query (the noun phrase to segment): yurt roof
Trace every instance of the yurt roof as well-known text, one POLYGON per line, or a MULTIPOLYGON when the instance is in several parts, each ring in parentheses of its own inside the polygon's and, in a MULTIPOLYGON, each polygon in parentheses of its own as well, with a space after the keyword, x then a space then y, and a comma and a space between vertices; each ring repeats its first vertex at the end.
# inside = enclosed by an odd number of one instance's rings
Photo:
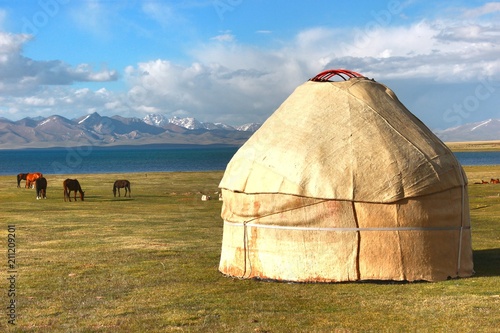
POLYGON ((464 185, 466 178, 460 165, 450 150, 416 117, 399 101, 394 92, 384 85, 355 73, 343 81, 330 81, 324 77, 310 80, 299 86, 236 153, 226 168, 220 187, 237 192, 254 193, 281 193, 318 198, 372 202, 393 202, 401 199, 433 193, 464 185))

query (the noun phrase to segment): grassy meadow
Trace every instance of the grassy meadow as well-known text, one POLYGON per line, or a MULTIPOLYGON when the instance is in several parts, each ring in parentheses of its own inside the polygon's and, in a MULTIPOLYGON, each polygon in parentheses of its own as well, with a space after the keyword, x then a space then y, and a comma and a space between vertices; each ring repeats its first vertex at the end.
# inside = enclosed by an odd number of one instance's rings
POLYGON ((500 177, 500 166, 467 168, 473 237, 475 277, 433 283, 367 283, 309 284, 269 282, 228 278, 217 272, 222 237, 221 200, 201 201, 201 193, 214 196, 223 172, 150 173, 82 175, 47 175, 48 184, 47 200, 36 200, 34 189, 16 188, 15 176, 0 176, 0 249, 3 253, 0 303, 3 310, 0 319, 0 331, 23 332, 355 332, 360 331, 477 332, 499 330, 500 323, 500 184, 477 185, 472 183, 500 177), (8 225, 15 225, 16 243, 16 326, 8 324, 9 289, 7 257, 8 225), (78 178, 85 193, 85 202, 63 202, 62 181, 70 177, 78 178), (112 192, 113 181, 122 178, 130 179, 133 198, 114 198, 112 192))

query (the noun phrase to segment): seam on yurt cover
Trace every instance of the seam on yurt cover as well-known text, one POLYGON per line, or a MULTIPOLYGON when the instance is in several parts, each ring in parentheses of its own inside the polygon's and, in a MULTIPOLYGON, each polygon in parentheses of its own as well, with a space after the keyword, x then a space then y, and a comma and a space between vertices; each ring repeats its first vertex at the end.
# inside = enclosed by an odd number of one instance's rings
MULTIPOLYGON (((466 186, 462 185, 461 198, 462 203, 461 206, 461 226, 459 234, 459 242, 458 254, 457 271, 457 275, 458 277, 460 272, 461 266, 462 244, 463 231, 464 225, 464 206, 465 202, 464 195, 465 187, 466 186)), ((470 225, 469 228, 470 230, 470 225)))
MULTIPOLYGON (((432 166, 432 170, 436 176, 440 174, 437 173, 433 163, 431 163, 432 159, 441 155, 436 156, 432 158, 427 157, 425 153, 405 136, 398 130, 384 117, 374 108, 369 104, 364 101, 351 93, 350 89, 347 89, 346 92, 355 99, 359 101, 363 105, 367 107, 379 116, 380 119, 384 122, 411 146, 432 166)), ((364 83, 366 81, 357 81, 352 84, 351 87, 357 84, 364 83)), ((381 84, 378 81, 377 84, 381 84)), ((422 123, 422 125, 426 125, 422 123)))
POLYGON ((386 202, 363 200, 341 199, 335 198, 313 197, 305 195, 301 195, 287 192, 245 192, 234 190, 229 189, 224 187, 220 187, 220 188, 231 192, 249 196, 258 195, 274 195, 278 194, 283 195, 287 195, 302 198, 308 198, 318 200, 320 200, 313 203, 303 206, 293 208, 275 213, 265 215, 256 217, 251 220, 257 219, 284 212, 291 210, 298 209, 324 202, 335 200, 336 201, 346 202, 367 203, 371 203, 385 205, 392 204, 402 200, 409 199, 416 199, 422 197, 428 196, 448 191, 459 187, 463 189, 464 185, 458 185, 451 187, 437 190, 429 193, 410 196, 399 199, 386 202))
MULTIPOLYGON (((247 257, 249 257, 249 251, 247 250, 248 246, 248 231, 246 225, 243 231, 244 235, 242 236, 244 237, 243 242, 244 247, 243 251, 244 257, 244 269, 241 278, 245 278, 247 271, 247 257)), ((249 272, 250 275, 252 271, 251 265, 251 262, 249 258, 248 259, 249 270, 250 274, 249 272)))
POLYGON ((459 234, 458 250, 457 267, 457 276, 458 278, 461 268, 462 247, 463 229, 471 229, 470 222, 469 225, 464 227, 466 216, 464 206, 465 208, 465 195, 467 183, 467 178, 462 167, 460 165, 456 156, 452 152, 451 155, 455 161, 459 166, 459 170, 460 174, 461 188, 461 226, 459 234))
POLYGON ((280 211, 262 215, 254 217, 254 218, 241 222, 245 224, 250 223, 255 220, 271 216, 287 212, 312 206, 326 202, 330 201, 332 200, 325 199, 301 206, 294 207, 289 209, 281 210, 280 211))
MULTIPOLYGON (((353 165, 355 164, 353 163, 358 163, 358 159, 357 161, 358 156, 354 155, 354 149, 352 141, 353 141, 352 120, 352 112, 349 112, 349 127, 350 131, 348 139, 348 146, 349 152, 348 152, 351 157, 350 162, 349 173, 350 171, 350 181, 351 193, 349 193, 350 197, 350 201, 355 201, 357 188, 356 190, 356 179, 353 165)), ((352 107, 351 100, 347 99, 349 109, 350 111, 352 107)), ((346 89, 347 92, 350 89, 346 89)))
MULTIPOLYGON (((361 278, 360 263, 361 242, 361 237, 360 232, 357 232, 357 242, 356 259, 355 264, 356 262, 356 280, 358 280, 361 278)), ((352 211, 356 227, 359 228, 359 223, 357 214, 356 210, 355 201, 351 202, 352 211)))
MULTIPOLYGON (((397 243, 399 259, 399 273, 402 278, 406 280, 407 279, 405 267, 405 253, 404 253, 402 245, 401 233, 398 229, 395 234, 396 234, 398 240, 397 243)), ((401 228, 400 217, 401 206, 397 204, 396 209, 396 216, 395 221, 398 228, 401 228)))

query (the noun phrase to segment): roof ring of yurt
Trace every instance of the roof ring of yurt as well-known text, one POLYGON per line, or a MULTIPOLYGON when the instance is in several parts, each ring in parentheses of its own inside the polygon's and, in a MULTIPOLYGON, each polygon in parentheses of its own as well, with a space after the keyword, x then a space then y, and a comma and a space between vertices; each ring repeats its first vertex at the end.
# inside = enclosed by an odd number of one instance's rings
POLYGON ((470 220, 466 176, 461 166, 451 151, 416 117, 400 102, 393 91, 384 85, 353 71, 338 69, 322 72, 296 88, 293 92, 235 154, 228 164, 220 183, 223 199, 221 216, 224 222, 219 271, 230 277, 303 282, 331 282, 373 280, 413 281, 436 281, 471 276, 473 272, 470 220))

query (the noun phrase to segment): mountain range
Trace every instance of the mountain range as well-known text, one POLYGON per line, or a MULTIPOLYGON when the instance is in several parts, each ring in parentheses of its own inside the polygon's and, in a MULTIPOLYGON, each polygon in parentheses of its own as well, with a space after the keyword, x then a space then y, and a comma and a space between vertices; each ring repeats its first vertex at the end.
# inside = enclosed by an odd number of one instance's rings
POLYGON ((260 125, 256 124, 251 124, 235 127, 219 123, 205 123, 192 118, 167 118, 162 115, 152 114, 142 118, 127 118, 119 116, 108 117, 94 113, 75 119, 68 119, 59 115, 55 115, 45 118, 26 118, 16 121, 0 118, 0 149, 65 147, 88 146, 142 145, 151 144, 183 144, 206 145, 212 144, 241 145, 247 140, 260 125))
MULTIPOLYGON (((142 118, 127 118, 119 116, 102 116, 97 113, 93 113, 76 119, 68 119, 59 115, 55 115, 45 118, 26 118, 16 121, 0 118, 0 149, 93 146, 140 145, 153 144, 186 144, 201 145, 218 144, 239 146, 243 144, 261 125, 253 123, 235 127, 221 123, 202 122, 192 118, 167 117, 159 114, 151 114, 142 118)), ((480 122, 470 123, 443 130, 435 131, 436 135, 445 142, 462 141, 479 141, 500 140, 500 119, 491 119, 480 122)))

